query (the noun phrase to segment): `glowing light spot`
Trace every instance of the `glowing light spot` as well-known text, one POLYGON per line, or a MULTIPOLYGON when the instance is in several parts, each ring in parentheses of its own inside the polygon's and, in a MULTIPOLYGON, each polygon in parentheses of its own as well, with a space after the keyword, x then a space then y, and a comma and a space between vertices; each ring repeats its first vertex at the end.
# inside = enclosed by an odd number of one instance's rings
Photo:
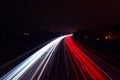
POLYGON ((87 37, 89 36, 84 36, 85 39, 89 38, 87 37))
POLYGON ((24 33, 24 35, 28 36, 30 34, 28 33, 24 33))
POLYGON ((107 36, 105 36, 105 39, 109 39, 109 37, 107 36))
POLYGON ((98 36, 96 39, 97 40, 99 40, 98 36))

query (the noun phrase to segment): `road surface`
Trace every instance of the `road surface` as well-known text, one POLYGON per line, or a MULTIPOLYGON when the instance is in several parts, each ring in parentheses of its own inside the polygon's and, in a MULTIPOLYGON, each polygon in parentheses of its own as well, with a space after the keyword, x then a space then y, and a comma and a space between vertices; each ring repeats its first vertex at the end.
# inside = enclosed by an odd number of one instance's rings
MULTIPOLYGON (((89 46, 75 40, 71 37, 73 35, 66 35, 57 38, 38 50, 29 57, 22 62, 18 65, 12 69, 0 78, 0 80, 120 80, 120 71, 113 66, 111 64, 104 60, 102 58, 103 53, 102 53, 99 51, 90 47, 89 46)), ((108 58, 104 56, 105 58, 110 59, 108 58)))

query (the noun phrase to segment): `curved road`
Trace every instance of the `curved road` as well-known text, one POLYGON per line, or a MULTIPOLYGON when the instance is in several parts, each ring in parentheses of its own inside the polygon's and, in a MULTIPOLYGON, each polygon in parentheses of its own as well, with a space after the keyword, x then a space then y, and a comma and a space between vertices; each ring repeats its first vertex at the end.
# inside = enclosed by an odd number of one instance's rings
POLYGON ((102 53, 82 43, 75 41, 71 36, 73 35, 69 34, 71 35, 67 35, 59 37, 52 41, 48 44, 34 53, 29 57, 11 70, 0 78, 0 80, 120 80, 120 71, 113 66, 109 63, 101 58, 101 56, 98 56, 102 54, 102 53))

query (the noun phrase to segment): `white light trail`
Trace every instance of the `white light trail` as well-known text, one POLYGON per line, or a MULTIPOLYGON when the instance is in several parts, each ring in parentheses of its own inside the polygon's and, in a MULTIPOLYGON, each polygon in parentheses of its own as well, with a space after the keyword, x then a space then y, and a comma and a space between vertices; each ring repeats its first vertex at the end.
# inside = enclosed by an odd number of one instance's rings
POLYGON ((1 76, 0 80, 18 80, 19 79, 20 80, 21 76, 23 76, 23 74, 33 66, 34 66, 34 65, 40 58, 42 61, 40 64, 39 65, 39 66, 33 75, 32 77, 33 79, 36 73, 37 75, 38 69, 40 69, 42 65, 45 65, 44 66, 41 72, 40 73, 39 77, 38 78, 39 80, 46 66, 49 61, 50 57, 52 56, 54 51, 58 45, 61 41, 63 39, 67 36, 72 36, 72 34, 69 35, 67 35, 59 37, 48 44, 36 52, 32 55, 22 62, 17 66, 11 70, 2 77, 1 76), (46 58, 47 59, 46 64, 45 62, 46 58), (42 60, 43 55, 44 57, 44 59, 42 60), (45 64, 43 64, 44 62, 45 64))

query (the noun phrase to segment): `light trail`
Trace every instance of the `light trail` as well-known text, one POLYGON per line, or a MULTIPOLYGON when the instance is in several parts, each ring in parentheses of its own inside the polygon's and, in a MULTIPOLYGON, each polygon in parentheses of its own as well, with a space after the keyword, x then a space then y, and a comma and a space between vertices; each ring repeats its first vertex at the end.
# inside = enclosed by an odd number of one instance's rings
POLYGON ((0 78, 2 80, 16 80, 20 79, 18 80, 23 80, 23 76, 27 75, 25 76, 27 76, 28 73, 25 72, 29 72, 28 71, 30 72, 31 71, 32 76, 28 76, 32 78, 30 79, 34 79, 39 70, 41 70, 40 75, 36 78, 38 78, 38 80, 40 79, 49 61, 53 54, 53 53, 61 41, 67 36, 72 36, 70 35, 64 35, 66 36, 62 36, 54 40, 39 50, 25 60, 17 66, 11 70, 3 76, 0 78), (36 64, 37 68, 34 68, 36 63, 40 63, 37 65, 36 64), (31 70, 32 68, 32 72, 31 70))
MULTIPOLYGON (((95 64, 101 68, 101 70, 105 71, 104 75, 105 74, 108 75, 113 79, 111 80, 116 80, 120 79, 120 71, 113 66, 112 63, 108 63, 107 61, 106 60, 110 61, 111 62, 113 62, 113 58, 111 58, 100 52, 84 44, 74 40, 74 44, 78 47, 79 47, 80 50, 84 51, 84 52, 86 55, 87 56, 93 61, 94 61, 95 64), (105 58, 103 59, 101 58, 105 58), (104 59, 105 59, 106 59, 105 61, 104 59)), ((115 61, 114 63, 116 63, 115 61)))
MULTIPOLYGON (((66 37, 65 39, 66 47, 67 47, 69 51, 68 56, 72 56, 68 58, 70 59, 70 61, 72 62, 70 63, 74 63, 71 61, 73 58, 73 60, 77 66, 82 75, 84 79, 85 80, 112 80, 110 76, 109 76, 99 67, 93 62, 95 61, 93 61, 86 55, 85 54, 85 53, 78 48, 75 44, 74 40, 70 37, 66 37)), ((72 64, 71 64, 73 67, 74 72, 76 76, 76 79, 78 80, 82 78, 80 76, 78 79, 78 74, 76 74, 77 72, 74 67, 76 66, 72 64)))
POLYGON ((60 80, 114 80, 118 79, 119 80, 119 74, 113 74, 116 72, 119 72, 99 57, 100 56, 94 55, 91 51, 95 51, 93 52, 97 53, 100 51, 97 52, 90 48, 84 44, 81 43, 80 46, 75 40, 71 38, 72 34, 68 35, 67 35, 59 37, 49 43, 29 57, 11 70, 3 76, 0 79, 1 80, 57 80, 55 79, 60 80), (63 44, 60 45, 60 44, 64 38, 63 44), (115 72, 112 72, 113 69, 115 72), (111 76, 113 75, 114 77, 111 76), (90 51, 88 50, 92 50, 90 51))

